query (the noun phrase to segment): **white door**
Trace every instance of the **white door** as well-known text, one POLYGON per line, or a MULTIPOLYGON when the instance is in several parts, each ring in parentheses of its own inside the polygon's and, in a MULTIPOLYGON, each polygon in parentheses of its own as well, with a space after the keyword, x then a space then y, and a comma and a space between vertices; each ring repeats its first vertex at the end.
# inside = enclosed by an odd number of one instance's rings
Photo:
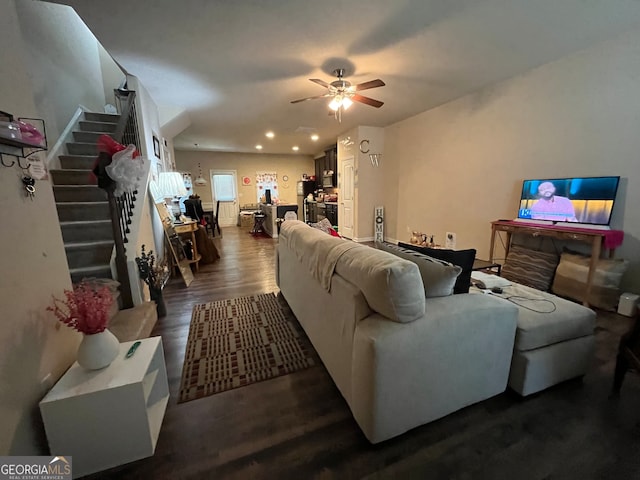
POLYGON ((354 238, 354 194, 355 172, 355 164, 354 157, 349 157, 340 162, 339 175, 338 183, 340 187, 339 194, 340 203, 338 215, 339 229, 339 233, 343 236, 350 239, 354 238))
POLYGON ((214 214, 215 214, 217 200, 220 201, 218 217, 218 222, 220 226, 232 226, 236 225, 239 212, 237 198, 237 176, 235 170, 213 170, 211 173, 211 180, 213 204, 214 214))

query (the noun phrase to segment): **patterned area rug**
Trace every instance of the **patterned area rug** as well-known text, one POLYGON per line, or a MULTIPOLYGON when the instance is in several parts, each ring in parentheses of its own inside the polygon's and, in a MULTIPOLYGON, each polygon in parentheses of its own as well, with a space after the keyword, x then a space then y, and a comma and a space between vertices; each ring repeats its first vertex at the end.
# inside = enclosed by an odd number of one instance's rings
POLYGON ((273 293, 268 293, 202 304, 194 306, 186 349, 178 404, 304 369, 314 364, 314 353, 307 339, 288 308, 282 307, 273 293))

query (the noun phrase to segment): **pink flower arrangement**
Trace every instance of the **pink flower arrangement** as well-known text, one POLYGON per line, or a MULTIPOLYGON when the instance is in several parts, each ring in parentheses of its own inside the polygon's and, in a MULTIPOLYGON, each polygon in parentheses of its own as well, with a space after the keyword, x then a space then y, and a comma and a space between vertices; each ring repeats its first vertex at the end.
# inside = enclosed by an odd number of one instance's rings
POLYGON ((74 286, 72 291, 64 289, 65 299, 63 300, 53 297, 53 305, 48 307, 46 311, 52 311, 59 321, 72 328, 84 334, 89 335, 103 332, 107 327, 109 319, 109 310, 113 302, 113 297, 109 288, 90 283, 85 280, 74 286))

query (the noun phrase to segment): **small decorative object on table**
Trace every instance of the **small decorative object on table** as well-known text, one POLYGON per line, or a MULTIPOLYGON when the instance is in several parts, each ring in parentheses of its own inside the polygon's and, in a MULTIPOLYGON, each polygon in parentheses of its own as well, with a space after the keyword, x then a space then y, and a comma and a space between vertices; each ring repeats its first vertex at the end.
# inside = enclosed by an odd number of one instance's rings
POLYGON ((166 263, 156 264, 155 255, 151 249, 147 254, 145 251, 145 245, 141 246, 141 256, 134 258, 138 267, 140 278, 148 285, 151 299, 156 302, 158 317, 162 317, 166 316, 166 306, 163 299, 162 290, 169 276, 169 271, 166 263))
POLYGON ((59 321, 83 334, 83 339, 78 349, 77 360, 82 367, 88 370, 95 370, 107 367, 116 357, 119 351, 119 340, 107 329, 110 307, 114 301, 110 288, 84 280, 78 284, 74 285, 73 290, 64 290, 65 297, 64 301, 53 296, 53 306, 46 307, 48 311, 52 311, 59 321))

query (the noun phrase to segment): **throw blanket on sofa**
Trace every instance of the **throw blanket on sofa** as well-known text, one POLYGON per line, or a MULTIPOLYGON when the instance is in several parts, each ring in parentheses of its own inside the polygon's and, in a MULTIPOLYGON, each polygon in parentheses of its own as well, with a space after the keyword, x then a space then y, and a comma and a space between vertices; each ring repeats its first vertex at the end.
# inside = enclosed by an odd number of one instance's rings
POLYGON ((280 241, 284 241, 288 248, 294 252, 298 260, 310 271, 313 276, 328 293, 331 289, 331 279, 338 261, 344 253, 354 248, 360 248, 363 246, 356 243, 327 235, 317 236, 311 227, 301 222, 290 221, 287 226, 296 229, 303 229, 303 233, 308 230, 311 236, 303 235, 288 235, 288 231, 281 231, 280 241))
POLYGON ((332 246, 328 251, 324 252, 319 249, 315 250, 311 255, 307 255, 305 262, 313 276, 318 280, 326 291, 330 293, 331 285, 331 279, 335 270, 336 265, 341 256, 348 251, 359 246, 357 243, 345 241, 332 246))

